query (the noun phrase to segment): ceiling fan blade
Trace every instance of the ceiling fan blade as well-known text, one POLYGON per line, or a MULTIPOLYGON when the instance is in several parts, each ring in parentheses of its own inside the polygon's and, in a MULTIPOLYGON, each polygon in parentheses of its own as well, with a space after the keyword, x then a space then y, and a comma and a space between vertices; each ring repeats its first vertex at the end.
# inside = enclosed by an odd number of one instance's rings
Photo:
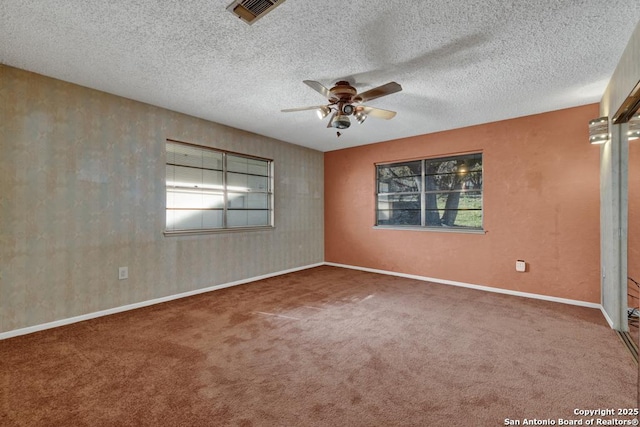
POLYGON ((401 85, 395 82, 390 82, 386 84, 366 91, 355 96, 354 99, 360 102, 364 102, 384 96, 398 92, 402 90, 401 85))
POLYGON ((297 108, 285 109, 281 110, 281 112, 293 112, 309 110, 318 110, 326 106, 322 105, 321 105, 319 106, 301 107, 297 108))
POLYGON ((364 106, 358 106, 355 111, 363 111, 366 115, 378 118, 387 120, 391 119, 396 116, 397 113, 394 111, 386 110, 372 107, 364 106))
POLYGON ((328 88, 327 88, 319 82, 310 80, 304 80, 303 83, 304 83, 328 99, 332 97, 332 96, 328 88))

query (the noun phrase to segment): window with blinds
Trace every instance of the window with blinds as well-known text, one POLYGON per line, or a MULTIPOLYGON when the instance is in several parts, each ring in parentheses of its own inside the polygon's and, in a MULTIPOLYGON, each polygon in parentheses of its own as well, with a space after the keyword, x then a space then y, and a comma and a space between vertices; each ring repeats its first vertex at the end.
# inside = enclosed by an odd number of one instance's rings
POLYGON ((168 140, 166 146, 166 233, 209 231, 232 229, 273 227, 272 160, 255 157, 168 140))

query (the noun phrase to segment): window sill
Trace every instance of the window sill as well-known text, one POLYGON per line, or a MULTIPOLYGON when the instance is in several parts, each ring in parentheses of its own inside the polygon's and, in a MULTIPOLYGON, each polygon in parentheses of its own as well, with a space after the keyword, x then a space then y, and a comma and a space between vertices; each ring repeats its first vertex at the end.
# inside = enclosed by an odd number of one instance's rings
POLYGON ((228 233, 245 232, 268 231, 275 229, 275 226, 263 226, 259 227, 244 227, 228 228, 212 229, 190 230, 163 231, 164 236, 169 237, 179 236, 202 235, 213 234, 228 233))
POLYGON ((427 227, 405 226, 380 225, 372 227, 375 229, 389 230, 404 231, 413 231, 432 232, 451 233, 474 234, 486 234, 487 231, 483 229, 471 229, 459 227, 427 227))

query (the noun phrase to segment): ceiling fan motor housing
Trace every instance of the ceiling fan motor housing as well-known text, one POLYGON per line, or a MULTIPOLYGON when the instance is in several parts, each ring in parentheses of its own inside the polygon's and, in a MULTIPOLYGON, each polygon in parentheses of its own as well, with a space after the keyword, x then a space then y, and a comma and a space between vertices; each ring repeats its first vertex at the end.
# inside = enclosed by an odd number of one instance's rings
POLYGON ((357 90, 346 81, 338 81, 329 91, 334 99, 341 102, 349 103, 356 94, 357 96, 357 90))

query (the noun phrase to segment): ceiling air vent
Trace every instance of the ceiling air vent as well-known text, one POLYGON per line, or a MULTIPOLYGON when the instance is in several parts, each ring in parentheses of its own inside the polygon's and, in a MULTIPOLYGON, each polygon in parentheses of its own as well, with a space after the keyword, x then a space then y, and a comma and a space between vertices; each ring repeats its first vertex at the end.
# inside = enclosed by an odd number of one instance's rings
POLYGON ((284 2, 286 0, 236 0, 227 7, 227 10, 231 12, 250 25, 284 2))

